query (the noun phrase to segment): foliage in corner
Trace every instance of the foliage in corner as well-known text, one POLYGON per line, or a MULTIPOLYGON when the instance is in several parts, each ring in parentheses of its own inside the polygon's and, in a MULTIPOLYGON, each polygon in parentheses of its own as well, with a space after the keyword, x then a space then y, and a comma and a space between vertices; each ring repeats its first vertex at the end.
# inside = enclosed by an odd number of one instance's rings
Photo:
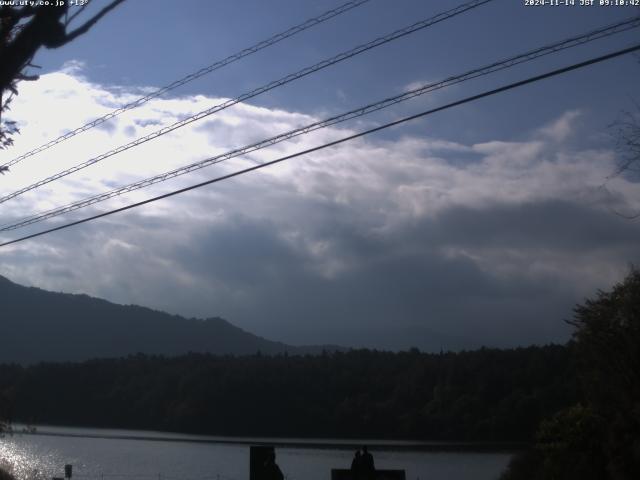
POLYGON ((69 15, 69 2, 59 2, 59 6, 51 2, 15 2, 16 6, 4 1, 0 9, 0 64, 2 68, 0 72, 0 150, 12 145, 12 135, 18 132, 15 122, 5 121, 2 117, 2 113, 8 110, 11 100, 18 92, 17 85, 20 80, 37 80, 38 76, 26 74, 28 67, 35 67, 31 63, 35 54, 41 47, 58 48, 74 40, 88 31, 105 15, 125 0, 113 0, 79 27, 70 30, 70 24, 81 14, 88 4, 78 7, 73 14, 69 15))
POLYGON ((605 423, 605 428, 601 439, 609 477, 617 479, 637 478, 632 473, 640 471, 640 270, 632 268, 625 280, 617 285, 609 292, 598 292, 597 297, 575 308, 575 318, 571 323, 576 327, 574 337, 577 354, 580 362, 586 396, 593 411, 602 417, 605 423))
POLYGON ((540 424, 534 449, 514 457, 501 480, 541 480, 554 478, 589 480, 635 480, 640 467, 640 270, 633 267, 626 278, 609 292, 599 291, 595 297, 576 307, 574 319, 568 322, 575 327, 571 346, 578 363, 585 403, 565 409, 540 424))
POLYGON ((589 407, 577 404, 556 414, 551 418, 542 422, 536 437, 536 448, 544 459, 540 470, 543 478, 579 478, 585 480, 600 480, 606 477, 605 467, 606 463, 601 446, 601 439, 603 435, 605 425, 603 419, 599 416, 589 407))

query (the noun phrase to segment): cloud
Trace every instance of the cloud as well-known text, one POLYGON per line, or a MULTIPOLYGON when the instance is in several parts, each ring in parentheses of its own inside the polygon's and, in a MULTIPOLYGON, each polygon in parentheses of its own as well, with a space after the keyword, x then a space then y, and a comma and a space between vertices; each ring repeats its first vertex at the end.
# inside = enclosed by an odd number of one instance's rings
POLYGON ((583 113, 575 109, 574 111, 565 112, 561 117, 554 121, 549 125, 542 127, 538 132, 543 136, 559 142, 567 139, 575 130, 574 126, 576 122, 583 113))
POLYGON ((405 92, 410 92, 418 89, 426 85, 433 83, 434 82, 426 81, 414 81, 409 83, 402 87, 402 91, 405 92))
MULTIPOLYGON (((555 121, 514 139, 488 139, 476 144, 404 135, 401 130, 388 137, 361 139, 128 212, 9 247, 0 252, 0 273, 16 281, 58 291, 83 292, 123 303, 136 303, 190 316, 224 316, 237 325, 270 338, 295 343, 337 343, 385 348, 472 348, 483 344, 501 346, 567 340, 568 330, 562 319, 569 317, 574 303, 621 278, 630 261, 638 262, 640 225, 612 214, 611 209, 640 208, 640 187, 629 178, 619 177, 608 183, 609 195, 600 186, 615 164, 614 151, 577 148, 571 140, 581 135, 578 111, 562 112, 555 121)), ((244 104, 229 109, 2 205, 2 222, 36 211, 53 207, 235 148, 319 120, 308 115, 244 104)), ((65 69, 22 87, 11 114, 23 127, 13 150, 1 152, 1 162, 135 97, 135 90, 94 85, 76 70, 65 69)), ((21 163, 0 180, 5 193, 153 131, 225 100, 201 95, 156 99, 109 122, 109 128, 95 129, 21 163)), ((112 208, 346 136, 358 130, 356 125, 324 130, 112 200, 90 211, 112 208)))

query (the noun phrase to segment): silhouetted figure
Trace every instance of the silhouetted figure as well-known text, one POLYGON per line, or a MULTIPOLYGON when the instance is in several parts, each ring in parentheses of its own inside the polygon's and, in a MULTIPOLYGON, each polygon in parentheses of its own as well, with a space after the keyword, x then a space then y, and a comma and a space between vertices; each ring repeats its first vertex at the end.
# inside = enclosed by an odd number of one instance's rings
POLYGON ((360 450, 357 450, 352 461, 351 466, 351 474, 353 480, 362 480, 362 456, 360 450))
POLYGON ((284 475, 275 461, 275 453, 271 453, 267 459, 264 465, 263 472, 264 476, 264 480, 284 480, 284 475))
POLYGON ((375 476, 375 469, 373 457, 365 445, 362 450, 362 455, 360 461, 361 463, 360 470, 361 480, 374 480, 375 476))

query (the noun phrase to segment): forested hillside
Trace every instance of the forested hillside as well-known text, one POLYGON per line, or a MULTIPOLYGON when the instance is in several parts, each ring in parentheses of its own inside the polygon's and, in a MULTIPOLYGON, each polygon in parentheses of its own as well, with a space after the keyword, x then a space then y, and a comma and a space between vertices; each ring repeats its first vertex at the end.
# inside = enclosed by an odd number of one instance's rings
POLYGON ((38 423, 148 429, 230 435, 408 438, 431 440, 475 440, 510 441, 529 440, 541 419, 577 401, 579 394, 576 377, 568 346, 547 346, 507 350, 484 349, 457 353, 427 354, 414 351, 396 353, 362 350, 313 356, 218 356, 194 354, 173 358, 140 355, 119 359, 60 364, 49 363, 26 367, 15 365, 0 366, 0 389, 14 421, 38 423))
MULTIPOLYGON (((80 361, 95 358, 120 357, 141 352, 148 354, 177 355, 193 352, 224 354, 242 354, 290 352, 299 353, 319 353, 323 347, 297 347, 259 337, 241 329, 220 318, 197 319, 183 317, 135 305, 120 305, 89 296, 51 292, 37 288, 21 286, 0 276, 0 303, 2 310, 0 317, 0 336, 2 343, 0 350, 0 362, 33 363, 40 361, 80 361)), ((327 350, 338 348, 326 346, 327 350)))

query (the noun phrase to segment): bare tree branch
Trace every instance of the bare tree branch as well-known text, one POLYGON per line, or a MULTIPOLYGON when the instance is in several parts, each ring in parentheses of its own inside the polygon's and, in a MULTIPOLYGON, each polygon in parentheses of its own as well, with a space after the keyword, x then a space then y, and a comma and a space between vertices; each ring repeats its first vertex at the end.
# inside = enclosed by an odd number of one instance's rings
POLYGON ((631 101, 635 104, 635 111, 623 111, 618 119, 609 127, 614 129, 614 134, 616 141, 616 149, 621 153, 623 160, 614 174, 608 178, 612 178, 621 174, 627 171, 633 171, 635 166, 640 164, 640 103, 634 100, 631 101))
POLYGON ((67 19, 66 23, 67 27, 77 16, 81 14, 88 5, 88 3, 86 3, 78 8, 76 12, 67 19))
POLYGON ((67 34, 65 43, 70 41, 85 33, 97 23, 102 17, 115 8, 126 0, 114 0, 83 25, 74 31, 67 34))

